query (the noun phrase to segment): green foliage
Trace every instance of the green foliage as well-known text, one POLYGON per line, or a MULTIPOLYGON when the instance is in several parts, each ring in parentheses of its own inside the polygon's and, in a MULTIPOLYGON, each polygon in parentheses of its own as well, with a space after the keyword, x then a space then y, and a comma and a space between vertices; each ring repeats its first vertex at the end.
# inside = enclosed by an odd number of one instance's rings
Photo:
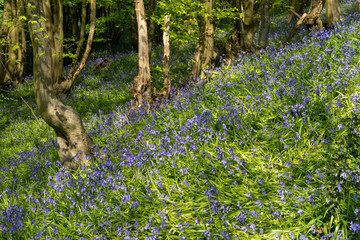
POLYGON ((2 0, 0 0, 0 23, 2 21, 3 15, 4 1, 2 0))
MULTIPOLYGON (((193 0, 180 1, 172 0, 163 0, 157 1, 158 7, 158 11, 156 16, 151 19, 153 21, 162 26, 164 25, 163 20, 165 15, 170 15, 170 41, 174 44, 179 45, 177 44, 183 45, 189 42, 191 42, 197 39, 199 30, 196 22, 200 16, 210 18, 216 23, 223 19, 235 19, 241 17, 239 13, 236 8, 231 8, 227 2, 219 1, 214 1, 212 13, 211 14, 207 13, 204 3, 198 0, 193 1, 193 0)), ((216 32, 221 31, 220 28, 216 28, 216 32)))

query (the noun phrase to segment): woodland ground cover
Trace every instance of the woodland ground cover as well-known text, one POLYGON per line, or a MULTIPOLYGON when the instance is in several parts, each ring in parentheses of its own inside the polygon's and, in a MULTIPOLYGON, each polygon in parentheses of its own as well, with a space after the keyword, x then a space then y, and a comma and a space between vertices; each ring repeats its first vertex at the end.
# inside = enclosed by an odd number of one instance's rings
MULTIPOLYGON (((82 115, 87 130, 100 150, 90 169, 82 170, 72 174, 62 169, 56 153, 55 135, 43 121, 40 126, 28 109, 15 94, 3 94, 0 109, 0 236, 4 239, 281 239, 358 239, 360 235, 360 195, 359 76, 360 17, 349 1, 344 3, 345 21, 332 30, 298 35, 297 40, 280 51, 275 49, 276 44, 288 29, 272 29, 273 43, 268 50, 257 56, 240 55, 232 67, 223 66, 207 71, 208 82, 194 84, 181 88, 173 98, 150 111, 141 111, 132 119, 125 114, 130 97, 129 87, 133 78, 137 73, 137 56, 133 53, 116 55, 112 66, 103 71, 92 71, 91 62, 64 103, 70 104, 82 115)), ((173 48, 172 53, 172 77, 177 84, 186 73, 192 50, 173 48)), ((36 110, 30 79, 16 90, 36 110)), ((153 68, 154 81, 160 81, 161 50, 155 53, 153 68)), ((279 17, 273 21, 286 21, 279 17)))

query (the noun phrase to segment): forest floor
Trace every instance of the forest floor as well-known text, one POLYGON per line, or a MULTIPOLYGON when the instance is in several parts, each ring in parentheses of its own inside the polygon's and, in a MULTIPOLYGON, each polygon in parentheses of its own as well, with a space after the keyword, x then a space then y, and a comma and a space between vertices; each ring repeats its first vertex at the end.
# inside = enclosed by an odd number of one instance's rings
MULTIPOLYGON (((83 118, 86 130, 101 150, 92 162, 91 167, 71 174, 62 168, 57 154, 55 134, 40 117, 36 109, 31 76, 13 92, 0 94, 0 239, 304 239, 359 239, 360 225, 360 120, 359 91, 360 35, 360 18, 353 1, 344 1, 343 6, 345 20, 333 29, 310 33, 302 28, 292 43, 281 50, 275 48, 289 31, 289 27, 271 29, 271 43, 269 48, 258 55, 238 55, 233 66, 223 66, 207 70, 207 81, 183 87, 169 100, 148 111, 143 110, 130 120, 126 114, 130 99, 130 85, 137 72, 137 54, 130 53, 107 56, 114 62, 106 70, 93 70, 91 66, 100 61, 101 57, 91 60, 64 102, 75 108, 83 118), (39 123, 18 96, 22 96, 34 110, 39 123)), ((180 86, 188 72, 194 46, 188 46, 180 49, 172 48, 171 74, 174 86, 180 86)), ((153 53, 152 74, 155 86, 161 87, 161 70, 162 52, 160 48, 153 53)), ((285 16, 273 19, 273 26, 288 26, 285 16)))

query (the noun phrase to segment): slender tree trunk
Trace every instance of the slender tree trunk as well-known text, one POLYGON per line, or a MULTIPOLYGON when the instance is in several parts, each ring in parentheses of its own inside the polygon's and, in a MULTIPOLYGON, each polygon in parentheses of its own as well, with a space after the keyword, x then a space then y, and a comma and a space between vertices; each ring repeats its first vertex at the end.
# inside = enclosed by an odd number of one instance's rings
POLYGON ((26 58, 26 42, 24 45, 25 38, 25 34, 23 24, 25 23, 19 18, 24 12, 24 4, 23 0, 5 0, 4 3, 4 9, 3 20, 1 25, 0 34, 0 87, 5 87, 11 84, 16 85, 23 81, 24 66, 26 58))
MULTIPOLYGON (((214 48, 214 26, 212 21, 209 17, 205 17, 205 32, 204 51, 202 57, 202 71, 203 70, 208 66, 210 65, 212 59, 214 48)), ((206 0, 205 3, 206 14, 212 15, 213 0, 206 0)), ((205 76, 205 72, 201 71, 201 72, 200 76, 202 80, 205 76)))
POLYGON ((10 79, 5 78, 6 74, 6 71, 5 66, 7 58, 7 56, 3 53, 6 53, 8 44, 6 44, 5 39, 7 38, 9 31, 9 25, 8 25, 11 18, 11 0, 4 0, 4 6, 2 22, 0 28, 0 88, 1 88, 9 84, 8 82, 10 79))
POLYGON ((262 0, 262 6, 261 11, 262 9, 261 20, 261 24, 259 40, 259 46, 260 48, 264 48, 267 46, 268 40, 268 36, 270 28, 270 19, 269 4, 267 0, 262 0))
POLYGON ((197 43, 196 48, 194 55, 192 59, 192 69, 190 75, 190 81, 197 81, 200 75, 201 67, 201 56, 203 52, 204 46, 204 40, 205 36, 204 31, 205 33, 204 27, 205 25, 202 19, 199 18, 198 23, 198 24, 200 31, 199 39, 197 43))
POLYGON ((243 13, 244 13, 243 17, 244 29, 244 46, 246 51, 251 51, 254 47, 254 37, 258 29, 259 24, 260 20, 260 16, 256 8, 255 7, 255 1, 253 0, 245 0, 243 13))
POLYGON ((131 43, 134 51, 138 52, 139 47, 138 30, 136 17, 136 13, 134 12, 132 12, 130 16, 130 25, 131 39, 131 43))
POLYGON ((12 47, 19 43, 19 27, 15 25, 17 25, 18 24, 17 19, 17 14, 16 9, 17 7, 16 0, 11 0, 11 19, 13 22, 12 26, 9 32, 9 39, 10 41, 8 49, 8 56, 6 64, 6 79, 10 79, 13 84, 18 84, 17 77, 18 70, 16 65, 15 62, 18 58, 17 50, 16 50, 12 47))
MULTIPOLYGON (((113 55, 112 42, 112 32, 116 31, 115 30, 113 27, 111 22, 110 21, 106 21, 105 24, 106 28, 107 38, 108 51, 110 55, 113 55)), ((108 7, 104 6, 103 9, 103 14, 106 18, 110 16, 111 9, 108 7)))
POLYGON ((358 4, 358 10, 360 14, 360 0, 357 0, 358 4))
POLYGON ((52 54, 52 62, 53 66, 52 67, 53 71, 52 74, 53 78, 56 83, 60 83, 64 79, 63 72, 63 42, 64 38, 63 33, 63 5, 62 0, 54 0, 53 4, 51 4, 51 0, 43 0, 43 4, 45 16, 47 18, 46 25, 50 42, 52 54))
POLYGON ((27 8, 28 17, 33 22, 29 26, 33 48, 33 61, 34 87, 36 102, 40 113, 45 122, 54 129, 57 137, 58 152, 60 159, 64 166, 74 170, 81 166, 90 166, 89 158, 93 142, 86 133, 81 119, 78 113, 72 108, 60 102, 54 93, 53 88, 54 79, 52 73, 52 68, 51 43, 50 39, 45 36, 48 35, 46 25, 44 21, 39 22, 37 18, 44 18, 43 6, 40 1, 34 0, 26 0, 33 7, 27 8), (37 30, 41 28, 45 29, 42 32, 37 30))
POLYGON ((163 39, 164 49, 163 64, 164 80, 164 84, 163 88, 161 92, 157 92, 156 88, 154 88, 154 92, 157 97, 164 98, 166 99, 169 98, 171 87, 170 73, 169 75, 170 70, 169 64, 170 54, 169 33, 170 27, 170 18, 168 15, 164 16, 164 28, 163 39))
MULTIPOLYGON (((155 22, 150 19, 149 20, 149 39, 149 48, 148 46, 149 54, 149 62, 151 63, 152 50, 154 42, 155 28, 155 22)), ((154 17, 156 9, 155 10, 156 5, 155 0, 150 0, 150 7, 151 17, 154 17)))
MULTIPOLYGON (((198 16, 198 22, 200 30, 199 41, 198 40, 196 51, 193 58, 192 69, 190 75, 190 81, 196 81, 198 78, 203 79, 205 75, 203 71, 210 63, 212 59, 213 55, 214 47, 214 26, 212 22, 209 17, 203 16, 198 16)), ((212 0, 205 0, 205 11, 206 15, 211 15, 213 2, 212 0)))
POLYGON ((78 17, 77 10, 75 6, 70 6, 69 8, 70 12, 71 28, 72 35, 73 35, 76 41, 80 40, 79 39, 78 32, 79 32, 78 21, 78 17))
MULTIPOLYGON (((22 26, 20 29, 20 34, 21 48, 17 50, 19 50, 19 59, 21 60, 21 64, 19 64, 19 75, 21 79, 23 78, 24 74, 24 70, 26 62, 27 52, 27 45, 26 40, 25 31, 24 27, 25 23, 22 23, 23 28, 22 26)), ((24 0, 18 0, 19 4, 20 2, 19 12, 19 16, 25 16, 25 4, 24 0)))
POLYGON ((342 13, 341 8, 339 2, 339 0, 326 0, 326 16, 329 27, 335 24, 339 21, 342 20, 342 13))
MULTIPOLYGON (((73 68, 76 64, 73 59, 73 63, 68 75, 66 79, 59 83, 55 83, 54 86, 56 95, 58 95, 65 94, 69 92, 77 77, 81 72, 85 66, 86 63, 90 54, 92 44, 95 32, 96 14, 96 0, 91 0, 90 13, 90 29, 85 50, 85 51, 79 64, 77 68, 73 68)), ((84 8, 83 9, 83 14, 84 14, 82 18, 82 27, 80 37, 80 41, 74 58, 78 59, 80 54, 82 44, 84 40, 84 29, 85 25, 83 20, 85 19, 84 8)), ((84 7, 84 2, 85 0, 83 1, 83 5, 84 7)))
POLYGON ((148 104, 152 103, 151 88, 152 82, 151 78, 150 69, 148 43, 147 23, 146 23, 144 3, 143 0, 135 0, 135 8, 137 20, 138 30, 138 43, 139 49, 138 53, 139 63, 138 75, 134 78, 131 90, 132 95, 131 110, 135 111, 139 108, 144 104, 143 99, 143 93, 145 99, 148 104))
MULTIPOLYGON (((81 14, 81 18, 80 33, 79 40, 77 43, 77 48, 75 54, 75 55, 72 60, 72 63, 69 70, 68 76, 73 76, 76 70, 76 67, 80 58, 82 48, 85 41, 85 36, 86 18, 86 10, 87 2, 86 0, 82 0, 81 14)), ((61 89, 58 90, 61 91, 61 89)))

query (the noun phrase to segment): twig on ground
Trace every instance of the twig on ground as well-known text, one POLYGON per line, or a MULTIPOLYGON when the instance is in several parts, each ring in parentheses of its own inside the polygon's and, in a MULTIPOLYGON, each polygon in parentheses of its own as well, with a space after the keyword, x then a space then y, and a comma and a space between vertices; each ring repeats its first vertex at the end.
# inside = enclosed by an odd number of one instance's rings
MULTIPOLYGON (((17 95, 18 96, 20 97, 25 104, 30 110, 32 113, 32 114, 35 118, 39 124, 39 126, 41 126, 41 122, 39 120, 36 116, 33 110, 30 105, 28 105, 26 101, 25 101, 21 95, 20 95, 15 91, 14 91, 17 95)), ((10 91, 8 91, 0 89, 1 91, 5 92, 10 93, 10 91)))

